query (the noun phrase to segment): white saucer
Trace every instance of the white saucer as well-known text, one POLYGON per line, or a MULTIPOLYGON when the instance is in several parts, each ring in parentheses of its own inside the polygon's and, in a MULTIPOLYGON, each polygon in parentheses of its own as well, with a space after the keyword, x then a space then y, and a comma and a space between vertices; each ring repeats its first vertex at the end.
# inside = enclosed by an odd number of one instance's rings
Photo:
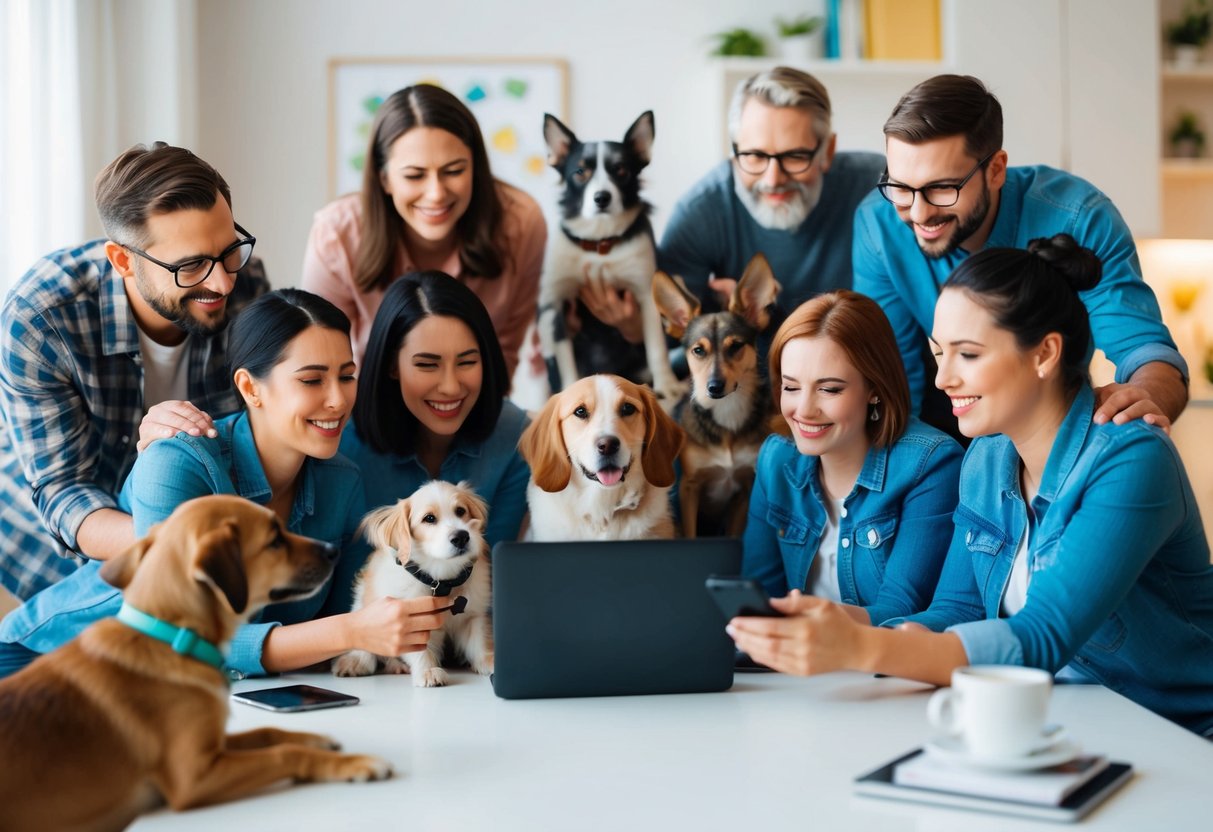
POLYGON ((1063 735, 1026 755, 993 758, 973 756, 960 737, 952 736, 941 736, 930 739, 924 746, 926 752, 931 756, 955 765, 1002 771, 1027 771, 1055 766, 1071 761, 1081 753, 1079 746, 1063 735))

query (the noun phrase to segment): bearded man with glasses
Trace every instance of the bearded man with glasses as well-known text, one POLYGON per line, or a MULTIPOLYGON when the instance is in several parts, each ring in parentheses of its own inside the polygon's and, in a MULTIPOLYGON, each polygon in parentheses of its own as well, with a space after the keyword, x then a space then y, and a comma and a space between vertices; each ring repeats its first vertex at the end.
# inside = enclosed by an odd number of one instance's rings
POLYGON ((1001 106, 981 81, 970 76, 940 75, 920 83, 901 98, 885 125, 887 167, 875 191, 865 199, 855 215, 854 252, 854 288, 881 304, 897 335, 908 376, 914 413, 922 407, 923 420, 956 434, 952 405, 933 388, 934 364, 926 349, 940 287, 965 257, 989 247, 1026 247, 1029 240, 1066 233, 1097 255, 1103 263, 1103 279, 1082 297, 1089 314, 1093 342, 1116 366, 1116 381, 1097 390, 1096 424, 1144 418, 1151 423, 1167 427, 1186 407, 1188 369, 1162 320, 1156 297, 1143 279, 1131 233, 1109 198, 1079 176, 1044 166, 1008 167, 1001 106))
POLYGON ((837 152, 829 94, 813 75, 780 66, 743 80, 734 93, 728 119, 733 157, 718 164, 676 204, 659 246, 658 266, 667 273, 680 275, 709 311, 725 307, 733 285, 755 252, 765 254, 782 289, 777 301, 785 313, 819 292, 851 287, 851 236, 854 209, 876 184, 885 162, 878 153, 837 152))
POLYGON ((109 559, 135 542, 131 517, 117 509, 116 494, 142 445, 183 430, 196 435, 213 433, 212 419, 234 412, 240 405, 227 367, 225 326, 233 314, 269 288, 262 267, 252 256, 255 238, 233 221, 229 186, 215 169, 189 151, 161 143, 128 149, 101 172, 95 183, 96 202, 106 237, 44 256, 14 285, 0 310, 0 579, 16 597, 26 598, 75 570, 81 558, 109 559))

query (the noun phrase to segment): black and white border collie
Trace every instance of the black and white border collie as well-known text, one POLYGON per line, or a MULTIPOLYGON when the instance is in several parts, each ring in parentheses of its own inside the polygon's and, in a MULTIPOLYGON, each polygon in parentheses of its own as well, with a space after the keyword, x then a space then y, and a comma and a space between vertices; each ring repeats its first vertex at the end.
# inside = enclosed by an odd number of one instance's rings
POLYGON ((542 354, 547 362, 553 393, 565 388, 582 375, 576 365, 572 343, 564 325, 565 305, 574 301, 582 284, 591 280, 631 292, 642 310, 645 356, 655 390, 664 408, 672 408, 684 390, 671 369, 660 317, 652 298, 652 282, 656 267, 656 248, 648 215, 651 207, 640 196, 640 172, 648 165, 654 136, 653 113, 647 110, 629 127, 622 142, 604 141, 580 142, 571 130, 553 116, 545 114, 544 137, 550 152, 549 162, 561 175, 560 233, 550 234, 540 287, 538 328, 542 354))

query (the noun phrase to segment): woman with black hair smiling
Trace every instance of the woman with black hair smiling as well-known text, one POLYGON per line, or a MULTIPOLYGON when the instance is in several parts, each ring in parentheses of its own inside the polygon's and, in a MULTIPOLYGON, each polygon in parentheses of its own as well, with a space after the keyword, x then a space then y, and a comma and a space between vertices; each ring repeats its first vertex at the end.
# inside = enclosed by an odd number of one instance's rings
POLYGON ((1101 261, 1067 235, 1031 241, 1028 250, 993 248, 970 256, 949 276, 936 306, 932 339, 939 362, 935 384, 949 396, 962 433, 976 438, 964 458, 952 541, 934 598, 926 611, 874 627, 861 627, 836 604, 797 594, 771 602, 790 617, 779 619, 736 618, 729 627, 739 647, 763 664, 799 675, 855 668, 947 685, 954 669, 971 664, 1020 665, 1045 669, 1061 680, 1099 683, 1198 733, 1213 737, 1213 566, 1193 491, 1176 449, 1162 429, 1139 419, 1120 424, 1094 422, 1095 397, 1086 368, 1091 325, 1079 294, 1100 281, 1101 261))
POLYGON ((515 447, 528 421, 523 411, 505 399, 509 384, 504 357, 487 310, 473 291, 440 271, 409 273, 388 288, 372 325, 358 387, 353 429, 346 430, 340 449, 362 469, 368 507, 378 507, 408 496, 427 480, 468 481, 490 508, 485 537, 489 545, 517 538, 526 509, 526 490, 530 471, 515 447))

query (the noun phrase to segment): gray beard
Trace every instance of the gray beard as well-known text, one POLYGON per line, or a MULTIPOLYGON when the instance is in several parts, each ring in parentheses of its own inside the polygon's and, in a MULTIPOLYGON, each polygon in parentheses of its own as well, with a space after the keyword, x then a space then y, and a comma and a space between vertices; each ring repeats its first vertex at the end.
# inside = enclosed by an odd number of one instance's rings
POLYGON ((788 202, 782 205, 774 206, 762 200, 759 195, 769 190, 761 181, 750 188, 746 188, 734 173, 733 181, 735 193, 752 217, 760 225, 771 230, 795 231, 818 205, 823 187, 824 178, 819 176, 813 185, 792 181, 787 182, 783 188, 795 191, 795 196, 788 202))

